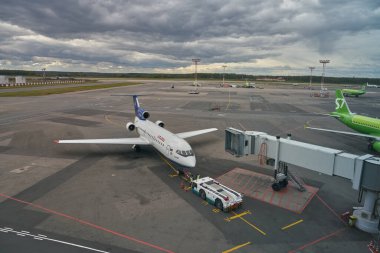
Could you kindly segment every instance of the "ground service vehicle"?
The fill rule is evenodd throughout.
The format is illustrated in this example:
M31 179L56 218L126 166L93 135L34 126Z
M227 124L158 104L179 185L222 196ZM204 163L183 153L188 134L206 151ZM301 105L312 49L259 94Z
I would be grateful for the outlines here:
M241 206L243 202L243 195L223 185L217 181L209 177L203 177L203 178L192 180L192 191L210 204L215 205L219 209L225 212L228 212Z

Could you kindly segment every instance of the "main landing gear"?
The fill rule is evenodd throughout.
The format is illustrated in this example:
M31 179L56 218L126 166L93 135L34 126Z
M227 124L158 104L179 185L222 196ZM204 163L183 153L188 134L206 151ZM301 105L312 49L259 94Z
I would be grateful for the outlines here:
M135 152L140 152L141 151L141 147L138 145L133 145L132 148Z

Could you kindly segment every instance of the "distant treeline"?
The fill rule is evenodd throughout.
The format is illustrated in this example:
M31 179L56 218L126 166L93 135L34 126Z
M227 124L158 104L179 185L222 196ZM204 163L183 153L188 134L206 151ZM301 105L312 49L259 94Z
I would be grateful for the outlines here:
M109 73L87 72L70 72L50 71L46 71L46 77L66 77L89 78L91 77L96 78L145 78L168 79L190 79L194 78L194 74L176 74L154 73ZM254 81L258 79L270 79L283 78L286 82L303 83L308 83L310 79L310 76L275 76L253 75L236 74L232 73L225 73L225 80L242 81L248 80L249 81ZM360 84L365 83L376 84L380 84L380 78L366 78L344 77L325 77L325 83L350 84ZM42 77L43 73L42 71L7 70L0 70L0 75L9 75L11 76L20 75L32 77ZM198 79L209 80L222 80L222 73L198 73ZM313 76L313 83L321 83L321 76Z

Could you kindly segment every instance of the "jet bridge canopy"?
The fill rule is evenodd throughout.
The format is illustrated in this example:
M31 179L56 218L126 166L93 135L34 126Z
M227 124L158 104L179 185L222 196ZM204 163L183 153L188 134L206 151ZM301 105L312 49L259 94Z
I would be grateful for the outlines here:
M225 131L225 147L226 151L236 156L252 155L259 155L263 145L266 146L264 155L268 158L275 159L277 154L277 144L279 144L278 157L279 161L294 165L318 172L332 176L340 176L352 180L354 189L358 190L360 182L361 168L367 163L369 158L376 159L371 155L360 156L344 152L341 150L334 149L293 140L282 138L278 139L275 137L262 132L252 131L244 131L228 127ZM360 173L355 173L355 171L360 172Z

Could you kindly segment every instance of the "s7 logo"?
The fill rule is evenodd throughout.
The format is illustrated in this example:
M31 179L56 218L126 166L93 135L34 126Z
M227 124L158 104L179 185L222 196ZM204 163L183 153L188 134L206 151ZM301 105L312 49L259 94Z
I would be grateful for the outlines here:
M346 101L342 98L336 98L335 102L336 106L335 110L336 109L337 110L343 108L344 104L345 106Z

